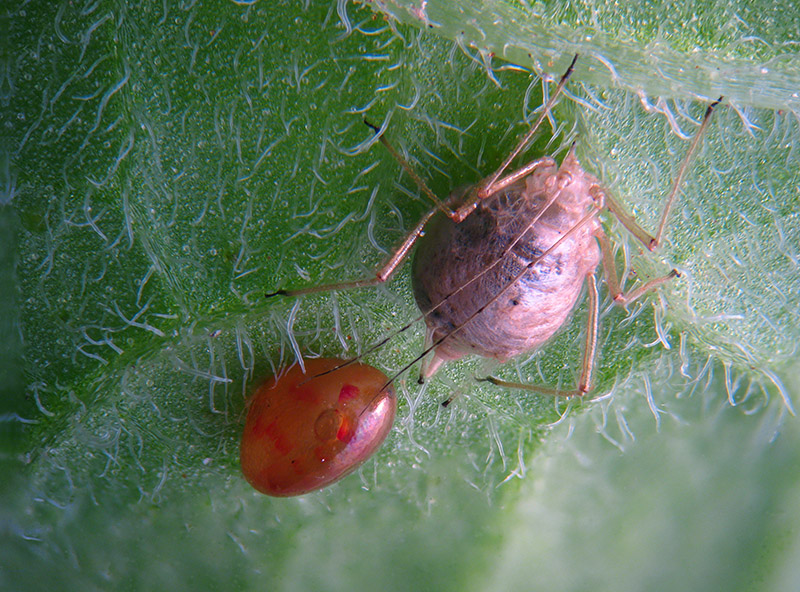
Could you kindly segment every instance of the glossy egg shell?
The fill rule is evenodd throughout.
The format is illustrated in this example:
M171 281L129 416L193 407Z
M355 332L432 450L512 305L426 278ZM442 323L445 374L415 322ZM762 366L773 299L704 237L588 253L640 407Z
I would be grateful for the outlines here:
M343 360L322 358L305 360L305 375L298 363L264 382L252 396L241 443L241 465L244 476L258 491L273 496L293 496L320 489L340 479L355 469L370 457L384 441L392 426L396 410L396 396L391 384L379 393L389 379L381 372L367 364L355 363L318 378L308 378L341 365Z

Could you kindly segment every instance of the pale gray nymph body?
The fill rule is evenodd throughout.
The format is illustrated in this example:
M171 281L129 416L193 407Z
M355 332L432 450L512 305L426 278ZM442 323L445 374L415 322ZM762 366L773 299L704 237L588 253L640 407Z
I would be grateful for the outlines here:
M575 306L587 276L595 270L601 258L595 235L600 224L595 215L576 228L594 203L590 188L599 184L595 178L586 173L570 150L560 167L554 163L541 166L522 179L482 200L471 214L459 224L440 213L430 222L418 243L413 263L413 287L417 304L424 313L437 304L442 304L426 316L429 344L451 335L435 348L433 359L422 372L423 377L431 376L444 361L457 359L467 354L475 354L503 361L542 345L563 325ZM514 278L565 235L563 242L537 262L515 283ZM468 323L468 318L506 287L506 291ZM559 195L535 223L525 231L556 191ZM514 241L524 231L524 236L507 252ZM471 279L485 271L483 275L471 283Z

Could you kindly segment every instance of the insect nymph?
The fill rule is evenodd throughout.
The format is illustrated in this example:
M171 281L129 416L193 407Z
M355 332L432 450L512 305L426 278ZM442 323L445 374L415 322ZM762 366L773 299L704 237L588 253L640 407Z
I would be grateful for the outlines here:
M598 335L598 295L596 271L602 260L607 286L615 303L626 305L677 275L677 271L644 282L630 292L624 292L618 280L611 248L597 215L607 209L650 251L662 242L670 212L699 141L719 100L709 106L666 199L657 233L650 235L610 197L597 179L583 170L572 147L559 165L552 157L539 158L509 173L510 165L528 144L571 75L578 56L575 56L535 123L496 171L478 184L452 194L445 202L440 201L376 128L369 123L381 141L435 205L410 232L373 278L343 283L274 292L289 296L373 285L386 281L416 245L413 267L414 295L427 324L426 348L419 358L431 354L423 363L419 380L432 376L443 363L471 353L503 361L541 346L564 325L577 303L585 285L588 293L589 311L580 379L572 390L507 383L490 377L492 383L563 396L583 395L591 390Z

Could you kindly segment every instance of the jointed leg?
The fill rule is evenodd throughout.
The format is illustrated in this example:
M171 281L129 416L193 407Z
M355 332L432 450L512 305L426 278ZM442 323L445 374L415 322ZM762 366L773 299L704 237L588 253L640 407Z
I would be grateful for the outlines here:
M485 186L479 185L468 193L469 199L449 216L457 223L461 223L470 213L475 210L479 202L486 197L499 191L530 174L536 169L545 166L555 167L557 162L551 157L542 157L531 162L501 179L495 182L490 193L483 195L482 192Z
M380 133L381 129L364 119L365 124L375 132L379 140L409 175L423 193L435 203L437 208L457 223L463 221L476 207L479 202L529 174L538 167L555 164L552 158L546 157L534 161L502 178L504 172L518 155L522 152L547 116L573 71L578 56L576 53L566 72L562 76L555 91L550 97L539 116L531 128L523 137L514 149L495 172L481 183L475 190L471 192L467 201L457 209L453 210L440 200L427 186L423 180L409 164Z
M439 199L412 167L380 132L379 128L368 121L364 118L364 123L373 130L378 137L378 139L412 179L421 191L434 202L436 208L452 218L455 216L455 212Z
M668 219L692 159L696 153L699 142L709 123L714 108L723 100L722 96L708 106L700 126L694 137L671 188L666 201L655 236L651 235L638 224L617 202L598 187L591 189L596 197L601 196L607 208L623 225L626 229L651 251L655 250L662 242Z
M653 290L660 285L678 276L678 272L673 269L668 275L649 280L630 292L623 292L619 282L612 250L609 240L602 230L600 228L594 233L600 245L602 253L602 261L605 279L613 299L615 303L621 306L626 306L639 298L643 295Z
M652 250L661 244L668 218L686 173L689 167L691 160L695 153L701 137L707 127L714 108L722 101L723 97L721 96L717 100L710 104L707 108L702 122L692 141L686 156L683 161L676 177L664 208L654 241L654 245L649 249Z
M502 178L501 177L506 170L525 148L548 114L572 73L579 54L576 54L566 71L562 76L554 92L550 97L539 116L530 129L522 138L514 149L493 174L485 179L477 188L470 200L456 210L455 215L450 217L455 221L459 222L472 212L480 201L488 197L522 177L526 176L537 167L553 163L552 159L548 158L539 159L530 163L524 167Z
M292 297L307 294L374 286L385 282L408 255L417 239L422 235L425 225L438 210L434 208L425 214L420 221L388 259L376 272L374 277L351 281L289 290L282 289L266 294L267 298L278 295Z
M566 390L506 381L491 377L479 379L500 386L530 391L548 395L565 397L582 396L592 390L592 383L597 347L597 340L599 325L599 304L598 293L595 275L593 271L586 277L589 301L589 315L587 323L587 329L585 342L581 375L577 387L571 390Z
M589 317L587 323L587 329L586 338L584 346L584 354L581 377L578 386L577 393L580 397L592 389L592 383L597 347L597 340L599 325L599 301L596 280L593 270L587 277L587 288L589 299Z
M556 166L555 160L550 157L544 157L533 161L503 178L494 182L490 193L482 194L487 188L486 184L478 185L467 194L468 200L456 210L451 209L448 204L441 201L425 183L412 167L381 134L379 140L412 179L422 192L434 202L437 208L457 223L462 222L476 207L480 200L502 189L533 172L537 168L544 166ZM365 120L366 124L378 135L379 128ZM539 123L532 128L534 132Z
M562 76L555 91L551 96L536 121L531 128L520 141L516 147L503 162L494 174L488 178L479 191L480 197L484 198L494 193L497 189L497 181L513 161L522 151L533 136L549 112L558 96L561 92L572 73L578 57L577 53L574 57L567 70Z

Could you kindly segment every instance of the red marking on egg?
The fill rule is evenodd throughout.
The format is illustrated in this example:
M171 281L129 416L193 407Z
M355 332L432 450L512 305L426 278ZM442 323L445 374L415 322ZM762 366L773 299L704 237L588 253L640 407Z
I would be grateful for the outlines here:
M325 487L347 475L371 456L383 442L391 429L396 409L396 398L392 385L379 392L388 379L382 372L368 365L357 363L316 378L311 377L332 369L344 361L335 359L305 360L306 375L297 364L264 382L252 395L241 444L241 463L244 476L258 490L271 496L289 496L302 494Z
M346 416L345 416L337 432L336 436L337 440L347 443L351 440L354 435L354 423L357 423L357 419L355 422Z
M267 438L272 441L274 447L280 454L285 455L291 451L292 447L292 443L281 430L277 422L273 420L263 431L263 435Z
M350 384L346 384L341 387L338 399L340 403L346 402L358 397L359 393L359 389L355 386Z

